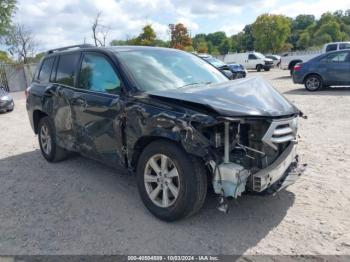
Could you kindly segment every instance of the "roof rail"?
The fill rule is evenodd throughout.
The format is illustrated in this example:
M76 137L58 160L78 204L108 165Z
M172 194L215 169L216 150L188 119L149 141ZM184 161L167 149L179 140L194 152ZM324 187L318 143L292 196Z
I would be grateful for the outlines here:
M52 49L46 52L46 54L53 54L51 53L62 51L71 49L76 48L83 48L94 47L93 45L89 44L83 44L79 45L76 45L68 46L60 48Z

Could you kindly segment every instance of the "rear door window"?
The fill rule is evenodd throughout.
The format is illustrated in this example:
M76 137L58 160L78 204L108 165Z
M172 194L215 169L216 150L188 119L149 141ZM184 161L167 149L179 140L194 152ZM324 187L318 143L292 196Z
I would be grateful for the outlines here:
M59 62L58 62L56 78L56 82L59 83L69 86L74 86L77 67L80 57L80 53L74 53L72 54L60 55Z
M350 43L342 43L339 45L339 49L341 50L346 49L350 49Z
M38 79L40 83L48 83L50 78L50 76L54 62L54 57L50 57L43 60L41 68L38 75Z
M85 54L82 62L80 74L79 79L79 88L94 91L107 93L114 94L118 94L120 90L121 83L120 79L111 64L105 56L97 54Z

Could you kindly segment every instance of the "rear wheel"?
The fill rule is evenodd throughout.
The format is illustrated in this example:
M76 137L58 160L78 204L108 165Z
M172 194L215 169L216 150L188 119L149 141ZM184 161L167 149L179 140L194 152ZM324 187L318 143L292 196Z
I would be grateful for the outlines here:
M49 117L45 117L40 120L38 130L39 130L38 134L38 138L40 147L42 154L47 161L52 162L56 162L60 161L64 159L68 156L68 152L62 148L58 146L56 142L55 129L54 125L50 119Z
M322 79L317 75L309 75L311 76L307 76L304 83L305 87L308 91L316 91L322 88L323 84Z
M163 140L159 140L152 143L145 148L140 157L137 168L137 180L139 192L142 200L146 207L152 214L161 219L167 221L174 221L191 215L195 213L202 207L205 200L207 189L207 179L204 166L199 159L188 155L184 150L177 145L171 142Z

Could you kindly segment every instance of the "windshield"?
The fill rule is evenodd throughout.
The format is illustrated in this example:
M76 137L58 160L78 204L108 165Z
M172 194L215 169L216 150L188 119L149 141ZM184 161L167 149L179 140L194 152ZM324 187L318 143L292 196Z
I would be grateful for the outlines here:
M225 66L225 65L226 64L221 61L217 59L213 58L204 58L204 59L214 66L216 67L220 67Z
M140 50L120 52L117 55L130 72L139 88L145 91L164 90L176 89L191 85L201 84L218 83L230 80L222 74L222 73L195 55L180 51L170 50L165 49L163 50Z
M253 53L255 54L257 58L263 59L266 57L262 54L257 52Z

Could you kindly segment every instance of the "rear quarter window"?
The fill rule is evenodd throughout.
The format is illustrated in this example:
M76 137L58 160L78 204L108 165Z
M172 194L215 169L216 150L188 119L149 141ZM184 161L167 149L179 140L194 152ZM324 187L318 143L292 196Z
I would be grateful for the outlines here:
M326 47L326 52L335 51L337 50L337 44L331 44Z
M60 56L57 68L56 78L56 82L59 83L69 86L74 86L76 73L77 73L77 67L80 57L80 53L72 53L74 54L70 54L60 55Z
M45 83L49 82L50 77L52 69L54 62L54 57L50 57L43 60L40 70L38 74L38 79L40 83Z

